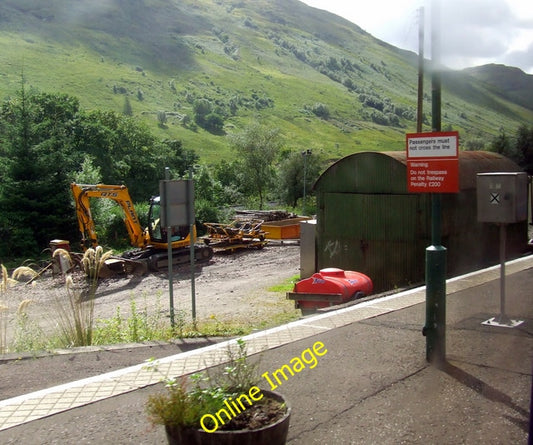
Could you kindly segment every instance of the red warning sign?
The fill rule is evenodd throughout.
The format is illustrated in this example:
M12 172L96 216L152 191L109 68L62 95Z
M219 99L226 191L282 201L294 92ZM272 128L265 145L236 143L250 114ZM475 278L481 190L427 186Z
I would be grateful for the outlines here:
M407 166L407 180L408 191L414 193L459 193L458 152L458 132L434 132L432 133L406 134Z

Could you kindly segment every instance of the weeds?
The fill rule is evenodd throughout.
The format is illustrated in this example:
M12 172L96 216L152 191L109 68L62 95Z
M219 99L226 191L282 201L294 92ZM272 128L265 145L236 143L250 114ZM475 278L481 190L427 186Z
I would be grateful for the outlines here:
M300 275L294 275L294 276L287 279L284 282L277 285L272 286L267 289L270 292L289 292L293 290L295 283L299 281L300 279Z
M98 275L104 262L111 254L98 247L94 249L88 249L81 262L87 278L78 286L71 274L65 275L65 284L66 298L63 294L55 296L54 319L57 329L53 333L44 332L36 321L31 318L27 309L37 301L26 299L19 303L17 313L10 316L9 288L19 280L28 282L33 280L38 273L26 266L17 267L10 278L5 266L1 264L0 297L0 354L10 352L32 352L54 348L65 348L81 346L128 343L148 341L168 341L178 338L240 336L249 334L254 327L264 327L276 323L275 314L257 324L250 321L222 320L213 315L194 324L186 322L186 311L175 311L176 323L174 328L170 327L168 311L162 308L159 294L155 307L148 305L146 295L141 306L133 297L130 301L130 313L125 316L117 306L115 316L105 319L95 320L95 296L98 285ZM69 268L74 264L68 251L58 248L53 255ZM9 322L13 323L13 329L8 330ZM283 285L288 286L290 281Z
M32 350L39 348L43 337L37 325L31 322L27 313L27 307L35 301L30 299L26 299L19 303L15 319L14 340L11 349L8 344L7 330L9 322L9 304L8 292L11 287L23 279L31 280L38 275L33 269L27 266L22 266L15 269L10 278L7 269L2 263L1 268L2 275L0 285L0 294L3 294L6 298L0 302L0 353L4 354L8 352L12 349L15 351L26 350Z
M30 280L36 277L38 274L36 271L31 268L27 266L20 266L14 270L12 274L12 278L13 280L20 281L21 279L26 277Z
M227 352L229 362L222 373L216 371L211 375L207 372L196 373L191 376L192 388L187 390L187 378L175 379L164 379L166 392L161 394L154 394L149 396L146 407L151 422L155 424L162 424L172 428L199 427L202 416L207 413L216 413L223 405L225 400L240 393L247 393L258 381L257 364L248 363L246 342L242 339L237 339L237 351L229 346ZM147 368L157 372L157 361L149 360Z
M257 384L258 378L258 363L250 363L248 360L247 348L246 343L242 338L236 339L237 345L237 350L232 349L229 345L227 351L228 363L224 368L221 381L219 382L220 386L230 388L237 392L247 392L249 388Z
M185 323L185 311L176 311L177 328L172 329L169 324L168 317L160 307L160 301L150 315L146 305L142 310L138 310L137 302L132 298L130 302L130 313L128 317L124 317L118 306L115 315L111 318L98 320L94 331L93 344L97 345L151 341L169 341L175 338L192 338L205 336L214 337L220 337L246 335L252 330L251 325L237 322L225 322L218 320L215 316L211 316L209 320L200 322L195 326L191 323Z
M0 301L0 354L3 354L7 352L7 335L8 313L8 306L4 301Z
M0 353L5 354L7 351L7 335L8 313L8 307L6 302L0 299ZM8 274L7 269L2 263L1 268L1 275L2 273L0 284L0 294L6 294L8 285Z
M2 278L1 276L0 287L0 293L4 293L7 292L8 284L8 272L6 267L2 264L1 266Z
M94 318L94 302L98 281L99 273L105 262L112 255L112 251L104 252L101 246L97 246L95 249L89 248L85 253L82 259L81 263L88 280L87 287L84 293L80 289L76 289L71 275L67 275L66 280L66 292L67 294L66 303L60 299L56 299L57 311L59 318L58 322L60 331L60 337L65 347L88 346L93 344ZM54 255L68 256L68 252L58 248Z
M57 314L59 318L58 323L60 331L60 336L65 347L87 346L92 345L93 330L94 322L94 295L90 291L87 298L84 299L80 290L75 288L72 276L68 275L66 278L66 292L67 294L66 303L59 298L56 298Z
M36 351L45 349L47 340L38 324L32 321L27 312L29 306L34 303L34 300L26 299L19 304L16 315L14 339L12 348L14 352L19 352Z
M57 258L61 267L61 270L64 271L68 270L72 267L73 263L72 259L70 255L69 251L66 250L61 248L55 249L52 255L53 258Z
M95 249L91 248L87 249L81 261L83 269L94 288L96 290L96 284L101 270L104 265L106 260L113 255L113 251L112 250L104 252L102 246L97 246Z
M252 331L252 325L246 321L246 323L235 321L225 321L218 319L215 315L211 315L208 320L197 322L196 327L188 324L184 325L181 332L181 336L185 337L210 336L217 337L247 335Z
M11 286L17 283L17 280L13 277L9 277L9 274L7 269L2 263L1 267L2 277L0 284L0 293L6 294L10 286ZM16 270L21 269L22 268L18 268L12 273L15 274Z
M128 318L123 317L118 306L115 316L109 319L102 320L98 320L94 332L94 344L108 344L138 342L153 340L167 341L175 337L175 333L169 325L167 319L161 313L159 300L154 311L150 316L146 303L142 310L138 310L136 300L132 298L130 301L130 314Z

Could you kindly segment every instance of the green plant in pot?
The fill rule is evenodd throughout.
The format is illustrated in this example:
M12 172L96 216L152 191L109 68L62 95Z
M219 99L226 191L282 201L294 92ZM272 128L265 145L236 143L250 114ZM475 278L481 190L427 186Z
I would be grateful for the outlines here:
M228 348L228 362L222 372L211 374L207 372L192 375L190 379L166 380L166 392L150 396L147 403L147 412L152 423L164 425L169 443L185 445L228 445L232 444L247 445L280 445L285 444L288 431L291 411L285 399L280 394L259 388L258 381L257 364L250 364L247 358L246 343L241 339L236 341L238 347L236 352Z

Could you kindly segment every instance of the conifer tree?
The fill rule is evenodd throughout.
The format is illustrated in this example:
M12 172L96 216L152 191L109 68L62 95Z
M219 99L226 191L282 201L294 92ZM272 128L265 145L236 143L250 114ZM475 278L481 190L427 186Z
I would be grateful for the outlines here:
M0 222L4 237L1 255L20 256L36 254L54 238L63 238L71 235L74 217L68 196L69 173L76 162L76 155L70 150L69 137L69 126L78 111L78 101L68 96L28 93L23 83L17 99L5 102L0 115L0 125L4 136L2 158L5 163L0 191L0 205L2 209L2 218Z

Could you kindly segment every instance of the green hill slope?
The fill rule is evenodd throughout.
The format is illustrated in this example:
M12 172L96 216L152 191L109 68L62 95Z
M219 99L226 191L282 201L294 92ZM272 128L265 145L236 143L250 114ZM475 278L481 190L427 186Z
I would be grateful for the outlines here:
M415 56L383 43L344 19L293 0L224 1L220 0L47 0L3 0L0 4L0 40L3 50L0 56L0 95L5 99L20 89L22 73L29 84L43 91L59 91L78 96L83 107L123 111L127 97L134 115L147 122L159 136L181 139L186 147L195 149L208 164L231 156L224 133L240 130L255 119L281 129L289 149L324 149L332 159L361 150L403 150L405 133L415 131L417 70ZM460 131L462 143L472 139L489 141L502 127L513 132L520 123L533 121L533 112L465 73L449 71L443 77L443 127ZM207 131L193 122L198 105L207 104L210 111L223 119L223 130ZM428 123L431 107L427 99L424 104ZM428 79L426 99L430 96Z
M515 102L530 110L533 110L533 75L526 74L519 68L496 64L490 64L463 70L468 74L494 88L494 92L501 95L510 101Z

